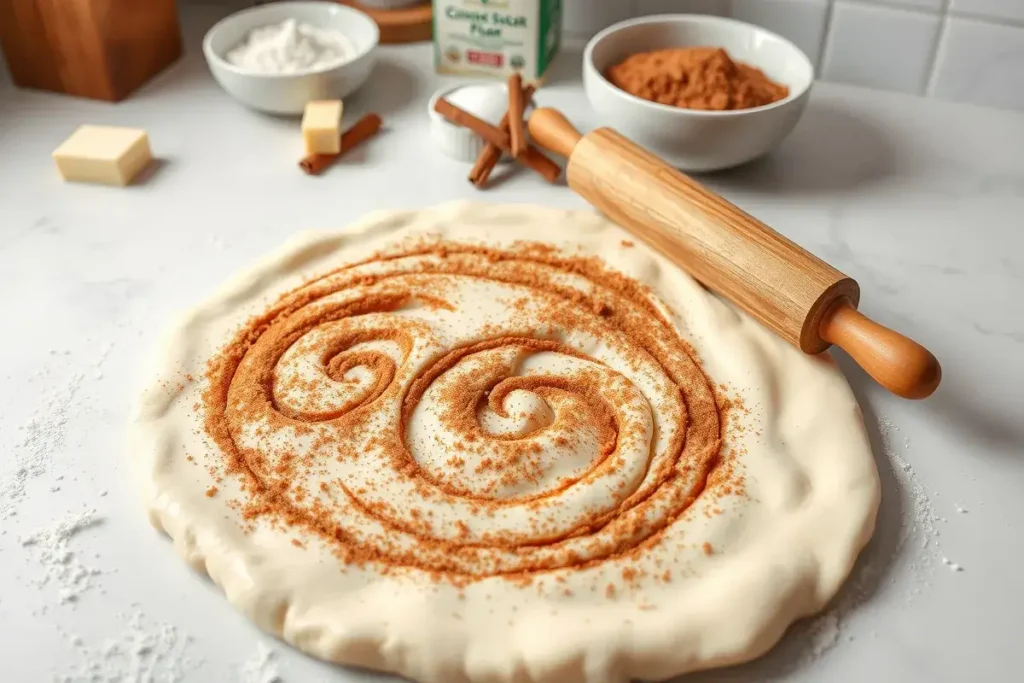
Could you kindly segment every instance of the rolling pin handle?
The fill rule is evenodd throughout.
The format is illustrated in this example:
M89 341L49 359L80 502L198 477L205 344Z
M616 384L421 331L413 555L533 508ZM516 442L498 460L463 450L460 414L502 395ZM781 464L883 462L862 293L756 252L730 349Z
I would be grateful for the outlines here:
M880 384L895 394L908 399L924 399L933 393L941 381L941 368L937 359L926 349L912 340L871 320L858 311L849 300L841 298L823 317L819 330L822 339L843 349L872 377Z
M555 109L543 107L535 110L531 115L528 122L528 130L532 140L545 149L551 152L567 158L571 155L573 150L581 139L582 135L569 121L565 116Z

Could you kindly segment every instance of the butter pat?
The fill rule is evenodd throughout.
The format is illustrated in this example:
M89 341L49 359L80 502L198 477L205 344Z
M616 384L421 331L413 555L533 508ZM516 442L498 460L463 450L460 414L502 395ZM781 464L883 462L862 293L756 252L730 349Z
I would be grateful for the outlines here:
M140 129L106 126L82 125L51 154L64 181L89 182L120 186L128 185L152 160L147 133Z
M340 150L341 123L343 108L342 102L337 100L311 101L306 104L302 121L302 128L306 154L339 154Z

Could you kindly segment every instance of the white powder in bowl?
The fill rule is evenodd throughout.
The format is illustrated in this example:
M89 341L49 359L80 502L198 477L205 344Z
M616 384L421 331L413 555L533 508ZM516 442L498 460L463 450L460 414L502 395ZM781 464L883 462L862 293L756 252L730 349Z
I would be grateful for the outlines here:
M225 57L229 63L246 71L267 74L294 74L336 66L354 58L357 49L348 37L338 30L327 28L319 28L306 23L300 23L293 19L288 19L280 23L257 28L249 32L243 41L229 51Z

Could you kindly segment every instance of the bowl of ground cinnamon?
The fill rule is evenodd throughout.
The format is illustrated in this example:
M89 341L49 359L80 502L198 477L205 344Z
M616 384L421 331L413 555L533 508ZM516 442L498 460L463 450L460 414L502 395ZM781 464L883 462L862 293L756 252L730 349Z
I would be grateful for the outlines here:
M598 33L588 44L584 53L584 85L588 98L598 115L598 124L611 126L685 171L713 171L740 165L770 152L793 130L805 109L813 79L813 67L808 57L790 41L761 27L728 18L679 14L644 17L621 22Z

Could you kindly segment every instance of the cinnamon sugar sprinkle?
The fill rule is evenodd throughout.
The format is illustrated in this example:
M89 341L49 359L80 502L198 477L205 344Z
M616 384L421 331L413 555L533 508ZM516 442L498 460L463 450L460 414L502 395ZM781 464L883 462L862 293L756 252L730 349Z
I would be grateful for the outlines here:
M214 481L236 478L242 491L229 502L250 523L268 523L290 535L318 536L344 566L371 567L381 573L412 570L459 585L496 575L527 586L544 572L576 569L646 553L697 499L743 495L743 478L734 454L722 446L730 410L741 409L705 376L694 351L664 316L648 288L589 257L569 257L545 245L523 243L506 250L422 239L327 273L280 297L266 312L251 319L209 363L203 400L195 409L225 460ZM494 297L502 314L453 345L440 322L466 308L495 303L467 298L463 291ZM644 573L631 569L620 572L623 586L634 584ZM658 577L667 583L672 573L658 569ZM604 594L614 598L616 586L608 583Z

